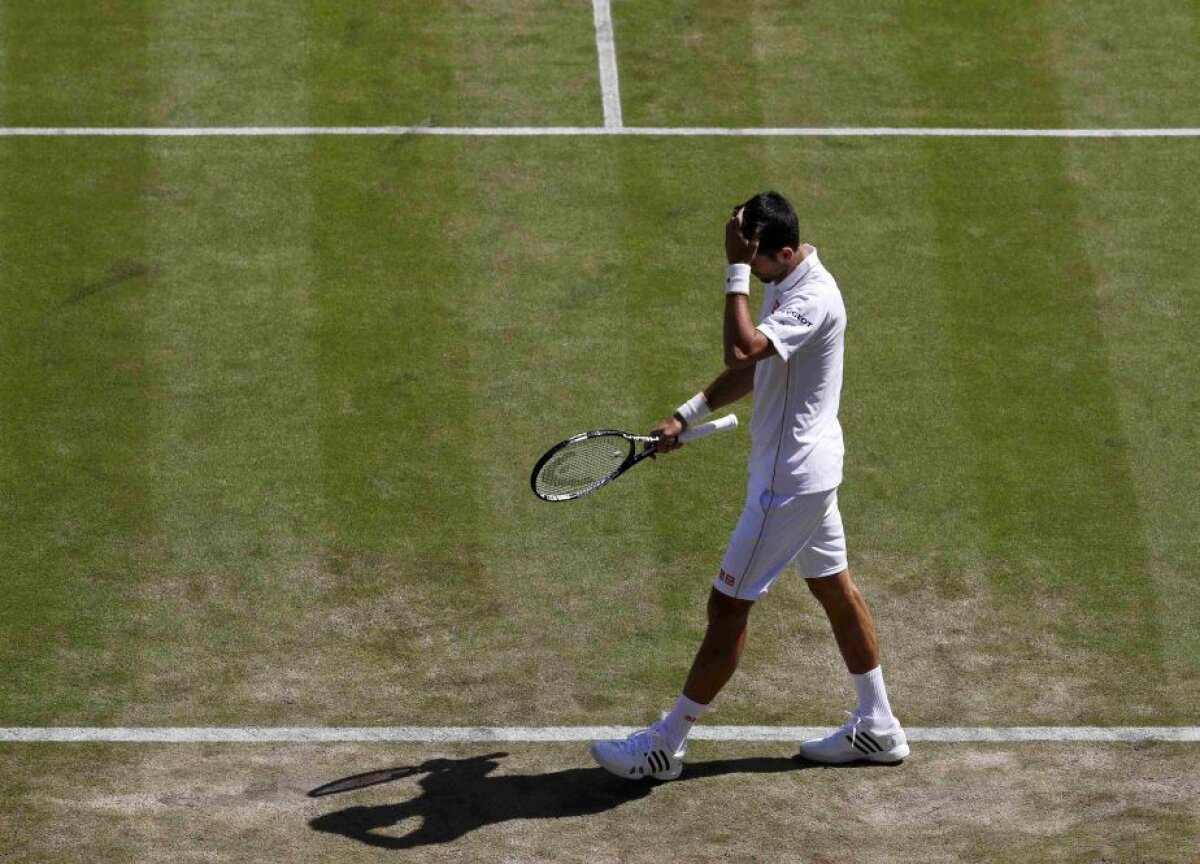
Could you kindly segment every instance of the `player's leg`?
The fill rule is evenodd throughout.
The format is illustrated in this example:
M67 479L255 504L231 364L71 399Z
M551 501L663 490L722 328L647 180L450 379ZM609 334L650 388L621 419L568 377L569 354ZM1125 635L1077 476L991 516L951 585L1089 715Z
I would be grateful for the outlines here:
M682 694L700 704L707 705L713 700L732 676L737 667L744 649L748 628L748 618L754 603L750 600L731 598L712 587L707 606L707 627L704 637L691 666Z
M596 742L591 749L592 755L601 766L618 775L633 778L676 779L682 772L687 737L693 725L732 676L736 669L745 645L748 617L754 601L732 599L713 587L708 602L706 632L694 659L682 693L672 708L659 722L624 739Z
M808 586L825 611L856 690L857 705L848 722L827 737L804 742L800 748L801 755L814 761L830 763L844 763L862 759L885 763L899 762L909 755L909 747L899 722L892 713L883 679L874 620L864 599L853 582L848 571L844 569L826 577L806 579Z
M682 771L688 732L734 673L745 645L748 616L755 600L764 594L795 553L779 543L770 529L781 520L772 517L773 496L752 489L707 602L707 630L693 661L682 693L661 721L622 740L599 741L592 745L591 753L600 765L617 775L633 778L675 779Z
M853 675L866 673L880 665L877 635L874 621L866 602L851 578L848 570L841 571L822 578L810 578L805 580L811 592L824 609L849 672Z
M672 708L656 726L663 736L671 752L683 752L685 743L692 727L707 709L735 672L745 647L749 617L754 601L730 597L713 587L710 592L707 608L707 628L688 675L681 695Z
M672 708L657 725L671 749L682 754L692 726L706 710L735 672L745 647L749 616L755 601L765 595L796 553L790 542L789 513L781 498L766 490L751 487L740 519L732 535L720 570L713 582L707 606L707 626L704 638L692 664L681 695Z
M827 494L821 527L796 559L810 590L825 612L856 691L857 703L848 723L825 738L804 742L801 746L801 754L816 761L839 763L865 759L878 762L901 761L910 753L903 732L891 709L883 679L875 622L867 604L851 577L846 564L845 538L835 490Z

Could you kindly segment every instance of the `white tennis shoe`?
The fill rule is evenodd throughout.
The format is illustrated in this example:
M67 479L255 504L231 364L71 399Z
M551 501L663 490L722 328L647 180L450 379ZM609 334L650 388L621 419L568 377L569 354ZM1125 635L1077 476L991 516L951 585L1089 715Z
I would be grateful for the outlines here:
M663 734L654 726L633 733L624 740L609 740L594 742L590 749L591 754L599 765L614 774L628 779L651 778L662 780L672 780L678 778L683 770L683 759L686 749L686 740L677 750L672 751Z
M800 755L811 761L828 764L841 764L862 760L878 763L892 764L899 763L911 753L905 735L898 722L893 726L880 726L857 714L851 714L848 722L828 736L803 742L800 746Z

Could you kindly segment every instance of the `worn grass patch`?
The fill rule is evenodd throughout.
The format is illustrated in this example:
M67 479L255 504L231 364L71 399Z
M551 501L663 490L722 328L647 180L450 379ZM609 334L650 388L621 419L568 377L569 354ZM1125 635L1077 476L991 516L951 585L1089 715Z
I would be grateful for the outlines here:
M684 861L886 862L1049 861L1192 861L1196 851L1197 752L1187 745L1021 746L924 745L901 767L820 768L795 763L788 747L693 743L683 780L667 784L627 783L590 764L584 744L498 747L334 746L8 745L0 749L3 774L28 779L0 808L0 819L9 827L0 850L29 861L92 861L98 849L115 858L143 861L402 861L661 862L664 826L686 824L688 832L671 831L671 858ZM310 798L332 784L347 791Z

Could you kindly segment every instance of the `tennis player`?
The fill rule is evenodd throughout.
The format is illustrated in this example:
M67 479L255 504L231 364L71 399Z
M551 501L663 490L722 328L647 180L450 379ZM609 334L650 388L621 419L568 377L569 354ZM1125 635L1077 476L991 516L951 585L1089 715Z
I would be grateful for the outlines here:
M689 731L734 673L745 645L750 610L793 561L826 614L858 696L848 722L826 737L801 743L799 755L819 763L898 762L910 754L905 735L889 704L882 674L874 620L848 571L846 544L836 491L842 480L843 436L837 416L842 382L846 313L837 284L811 245L801 245L798 216L786 197L768 191L735 208L724 233L728 267L725 284L724 333L725 371L653 429L653 434L672 437L711 413L754 392L748 490L745 505L710 593L707 629L678 700L661 721L624 739L594 742L590 752L601 766L622 777L668 780L681 776ZM757 327L752 320L749 302L751 273L766 285ZM664 454L682 445L662 443L657 448Z

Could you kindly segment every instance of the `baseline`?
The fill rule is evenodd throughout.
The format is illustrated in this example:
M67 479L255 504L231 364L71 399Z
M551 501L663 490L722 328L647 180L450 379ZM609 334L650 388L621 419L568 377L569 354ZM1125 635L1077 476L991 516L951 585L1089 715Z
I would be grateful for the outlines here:
M318 136L411 136L490 137L621 136L676 137L880 137L1007 138L1200 138L1200 127L1160 128L1105 128L1039 129L899 127L791 127L769 128L671 127L505 127L345 126L311 127L212 126L208 127L0 127L0 137L295 137Z
M623 737L634 731L634 727L604 726L596 727L16 727L0 728L0 743L335 743L358 742L474 743L499 742L579 742ZM1200 743L1200 727L1063 727L916 727L904 729L908 740L915 742L972 743L1093 742L1155 742ZM829 727L763 726L702 726L695 726L690 737L694 740L746 742L765 741L792 742L826 734Z

